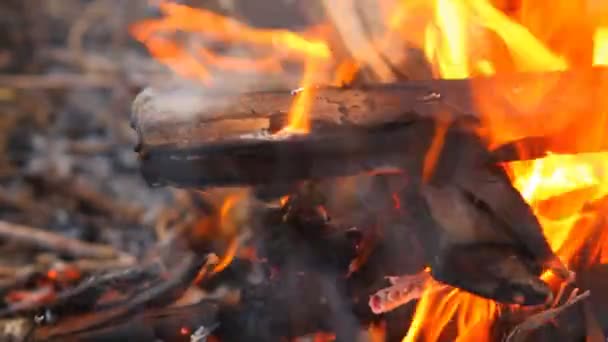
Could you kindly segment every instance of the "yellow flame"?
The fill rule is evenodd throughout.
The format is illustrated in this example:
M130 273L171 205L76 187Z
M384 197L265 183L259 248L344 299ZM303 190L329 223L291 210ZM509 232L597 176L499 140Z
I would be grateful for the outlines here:
M594 44L593 61L593 65L604 65L604 66L608 65L608 27L601 27L596 29L593 39Z
M550 154L544 158L528 162L511 162L508 166L513 176L513 184L521 192L523 197L533 208L543 227L545 233L552 247L563 259L568 260L574 257L593 229L593 225L588 224L585 218L595 213L583 213L584 206L608 195L608 185L603 176L608 168L608 153L589 153L576 155L562 155ZM596 241L600 249L608 248L604 241ZM572 233L575 226L578 231L575 237Z
M311 58L307 60L303 77L301 83L301 88L297 90L297 91L288 116L288 125L283 128L279 133L289 133L304 134L310 132L310 124L309 115L308 115L315 91L314 84L315 75L319 67L319 61Z
M443 36L439 43L432 44L437 50L437 61L442 78L451 79L465 78L469 76L468 57L468 38L466 22L466 9L464 3L459 0L437 0L435 11L435 18L437 27Z
M531 203L580 188L599 185L600 181L595 173L593 164L595 157L601 155L590 154L585 156L575 155L559 155L550 153L544 158L535 160L528 162L514 162L509 164L510 169L515 175L513 184L520 192L526 201Z
M426 341L437 341L440 337L447 325L456 317L456 325L459 335L463 334L467 334L470 328L480 322L494 317L497 312L498 307L496 303L490 300L478 297L453 288L448 287L438 290L432 288L432 286L442 286L434 284L426 290L416 307L416 312L407 334L402 341L405 342L415 342L422 338ZM432 329L424 329L428 322L432 322Z
M476 64L476 69L481 75L488 76L495 74L495 68L493 64L489 60L481 59L483 60L479 60Z
M549 48L534 36L527 28L516 22L497 9L488 0L470 0L468 2L479 21L479 24L497 33L508 47L517 66L520 71L538 71L565 70L568 65L566 60L552 52Z

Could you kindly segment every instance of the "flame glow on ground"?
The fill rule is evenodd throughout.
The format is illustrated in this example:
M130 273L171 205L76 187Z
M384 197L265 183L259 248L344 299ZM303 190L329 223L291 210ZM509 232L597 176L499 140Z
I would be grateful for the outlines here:
M600 2L560 0L550 1L525 0L517 1L517 8L509 7L510 1L468 0L378 0L383 6L392 9L386 19L389 29L387 36L398 36L423 50L436 78L464 78L514 72L565 70L569 68L608 64L608 8L592 8ZM279 73L284 72L284 62L302 65L301 91L295 95L289 122L283 131L305 133L311 129L307 114L314 91L313 84L332 83L339 85L351 81L359 68L375 68L362 61L333 56L330 40L324 40L324 28L314 28L298 33L285 30L253 28L239 21L203 10L164 1L160 2L161 18L143 21L131 27L133 36L147 46L152 55L179 75L200 80L208 85L213 86L212 69L227 69L240 72ZM599 262L608 262L608 235L598 234L597 217L602 200L608 195L608 154L596 153L581 155L551 155L534 161L514 162L505 165L515 186L534 210L552 247L565 262L570 263L592 235L595 242L591 252ZM452 288L439 291L426 291L418 303L412 324L404 341L437 341L448 324L457 324L457 341L477 341L489 339L492 321L502 309L495 303ZM221 42L247 46L251 53L245 56L222 55L200 42L181 42L171 36L179 31L197 34L203 42ZM477 104L486 119L490 142L514 135L511 128L495 118L496 110L480 96ZM538 91L518 95L513 101L513 105L537 103L546 93L549 85L539 84ZM427 20L419 27L408 26L408 16L426 14ZM606 111L602 109L599 114L578 113L587 119L605 123ZM590 136L604 135L600 124L597 132L583 132ZM224 260L228 260L237 252L230 249ZM572 137L572 143L586 137L582 135ZM555 122L561 120L556 112ZM383 40L377 44L389 44Z

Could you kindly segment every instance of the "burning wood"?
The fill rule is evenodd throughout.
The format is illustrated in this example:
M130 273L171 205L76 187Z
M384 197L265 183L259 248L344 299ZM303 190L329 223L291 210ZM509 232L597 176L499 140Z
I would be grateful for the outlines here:
M494 117L490 120L504 121L514 125L521 120L542 120L558 109L562 113L593 112L598 94L589 93L588 89L600 89L606 71L602 68L554 73L520 74L468 80L440 80L408 82L388 85L374 85L358 88L341 88L323 87L315 88L309 115L313 130L311 134L274 134L285 126L293 95L289 92L268 92L237 94L215 93L196 86L175 86L147 89L138 96L133 105L132 123L139 136L138 150L142 157L142 171L149 183L197 186L264 183L347 175L380 168L400 166L411 169L420 168L420 160L407 155L424 155L434 134L433 122L451 119L455 125L476 129L482 128L488 119L476 109L475 98L480 96L509 115L503 118ZM563 139L573 132L582 129L585 123L573 121L570 128L559 131L535 132L543 137L526 138L499 148L493 158L497 161L542 157L549 151L567 153L589 152L604 148L608 144L564 144ZM550 96L533 108L511 108L505 98L514 93L530 91L540 81L554 83L553 87L560 95ZM521 143L532 153L524 155L515 153ZM473 90L484 89L483 96ZM578 96L584 88L586 96Z
M0 80L0 116L0 236L4 240L0 246L0 339L70 340L271 341L304 339L354 341L367 333L372 341L490 341L504 338L546 340L603 339L601 314L608 306L601 290L608 260L607 208L608 198L605 124L608 36L601 14L583 13L579 5L533 1L443 0L349 0L338 3L283 1L189 1L211 7L199 8L166 0L156 2L159 14L148 20L150 1L136 0L109 5L103 1L68 0L70 11L57 3L31 7L14 0L0 4L0 26L19 39L0 40L0 69L10 76ZM153 80L152 73L163 82L140 93L131 107L141 165L131 151L132 137L123 116L133 96ZM590 290L560 306L546 307L561 283ZM135 174L139 166L149 184L201 188L206 191L149 189ZM12 24L30 16L26 10L36 11L30 27ZM141 55L140 42L160 64ZM171 71L194 82L173 82ZM571 305L585 298L583 311ZM15 43L25 35L27 46Z

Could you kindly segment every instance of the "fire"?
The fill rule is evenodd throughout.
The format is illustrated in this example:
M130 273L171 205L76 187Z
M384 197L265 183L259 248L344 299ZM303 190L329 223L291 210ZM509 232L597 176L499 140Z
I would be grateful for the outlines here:
M521 0L517 1L479 0L377 0L386 8L387 38L369 46L381 47L390 44L388 38L395 34L422 50L436 77L454 79L505 74L516 72L548 72L595 65L608 65L608 31L606 9L592 8L601 2L560 0L550 1ZM151 54L178 74L211 85L218 69L241 73L276 74L286 72L286 64L297 64L301 70L299 89L295 91L287 125L279 133L304 134L310 131L311 123L308 115L317 84L343 85L352 82L360 69L369 68L384 76L380 81L393 81L385 65L375 65L379 60L361 58L377 51L356 51L351 59L335 54L326 26L314 27L302 32L292 32L287 30L254 28L242 22L207 11L161 0L162 18L143 21L131 27L132 35L147 46ZM534 210L552 247L564 262L573 263L590 239L595 243L589 251L595 260L608 263L608 235L597 225L599 208L608 196L608 183L604 177L608 171L608 154L565 155L551 154L541 159L504 164L514 185ZM411 326L404 341L437 341L452 323L457 329L456 341L489 340L492 322L502 309L494 302L448 287L437 291L429 286L418 303ZM558 111L551 117L534 122L507 120L511 113L503 112L487 99L489 94L473 82L476 105L483 116L484 136L493 145L540 132L559 131L571 120ZM553 88L554 78L506 95L505 100L512 107L533 111ZM606 121L602 110L599 118L596 113L578 113L582 118L599 122L593 131L575 132L568 144L599 143ZM439 123L432 148L425 158L425 176L431 172L447 126ZM224 268L238 251L238 240L232 240L218 268ZM226 221L235 200L227 199L220 213L220 225L231 226ZM222 52L213 48L218 42L247 52L238 54ZM193 34L200 39L189 41L175 38L177 31Z
M306 62L304 74L302 81L302 87L295 91L296 92L295 99L289 113L289 121L287 126L282 129L283 132L290 133L308 133L310 129L309 124L308 113L310 109L311 100L314 95L314 90L313 85L314 75L317 70L319 61L311 58Z
M386 341L386 328L385 324L381 323L372 323L368 328L368 332L369 340L372 342L382 342Z
M285 71L283 66L288 62L298 62L304 66L303 76L300 84L301 90L296 94L292 108L289 113L289 122L282 131L288 133L308 133L309 124L307 115L311 98L314 93L313 85L323 79L316 80L320 69L332 64L332 54L327 43L323 39L305 38L314 34L318 28L300 34L286 30L254 28L236 20L206 10L193 8L168 1L160 1L159 8L164 16L159 19L144 20L131 26L131 34L139 41L143 43L154 57L179 75L188 78L196 79L208 85L213 85L214 70L228 70L234 72L242 72L277 73ZM221 42L232 46L247 47L249 52L245 57L223 55L206 46L202 45L200 41L211 42ZM353 77L353 68L346 65L336 73L336 81L349 80ZM180 42L174 37L177 32L195 33L202 40Z
M280 58L281 54L294 56L299 59L313 56L318 58L327 59L331 57L331 53L325 42L318 40L309 40L295 33L286 30L264 29L256 29L231 18L225 17L207 10L193 8L168 1L161 1L159 7L164 16L160 19L153 19L142 21L131 27L131 34L149 48L154 56L156 51L172 56L183 53L191 54L186 47L168 43L175 41L168 39L155 40L166 35L180 31L200 34L206 39L232 43L239 43L269 48L274 57ZM194 52L191 56L195 59L201 57L199 48L199 56ZM204 62L197 63L201 68L205 68ZM249 59L243 59L243 62L248 63ZM174 66L179 63L172 63L168 66ZM180 51L173 51L176 47ZM207 50L203 54L212 52Z
M608 27L599 27L595 32L593 39L594 45L593 61L593 65L608 65Z
M463 78L479 75L490 75L501 72L526 71L548 71L565 70L571 65L579 65L585 62L581 53L575 55L566 41L554 42L554 32L546 30L548 18L568 16L568 12L553 13L560 10L568 10L583 15L581 8L558 1L559 5L523 0L519 9L509 15L501 11L485 0L435 0L428 4L434 11L434 18L426 25L424 43L425 54L440 78ZM602 262L608 261L608 237L597 224L597 210L587 208L608 196L608 183L604 177L608 168L608 155L603 153L581 155L563 155L551 154L544 158L525 162L513 162L505 165L515 186L534 210L552 247L563 261L572 262L591 236L595 237L595 245L591 249L592 259ZM418 303L413 320L407 335L403 341L437 341L445 333L447 325L455 321L458 341L489 340L492 322L501 308L491 300L486 300L453 288L435 292L429 286ZM589 23L566 17L566 22L574 25L569 29L578 29L577 34L564 34L563 39L575 39L573 44L580 47L581 33L593 33L593 54L593 61L587 60L588 65L605 65L608 61L608 31L604 26L590 31ZM487 125L491 128L490 140L506 139L512 129L493 117L497 114L491 104L484 102L483 89L480 89L478 102L480 109L488 119ZM483 44L489 44L488 40L474 40L479 30L491 30L509 54L479 55L475 50L483 50ZM537 105L552 84L539 84L534 91L513 98L513 105ZM427 160L437 153L431 148L428 152ZM560 32L564 28L555 23ZM548 274L544 274L543 278L549 281ZM490 35L480 35L489 39Z
M194 282L198 283L208 276L221 272L230 265L235 256L248 253L254 259L255 253L243 251L242 244L242 240L246 235L244 222L248 220L249 216L248 211L248 206L250 195L248 190L244 189L228 189L226 193L212 194L208 194L208 200L213 202L217 201L220 205L216 213L202 218L193 226L192 236L194 240L206 240L221 241L225 247L220 257L212 263L214 267L209 270L207 264L201 268Z
M426 341L438 341L445 328L452 319L456 318L458 333L463 336L470 333L469 330L477 324L492 319L497 312L498 306L493 301L480 298L453 288L447 288L437 290L429 287L423 295L416 307L416 312L407 335L403 340L405 342L411 342L418 341L421 337ZM432 329L427 329L429 322L432 322ZM439 286L435 284L433 286Z
M468 49L466 21L460 19L465 16L466 8L464 2L452 0L437 0L435 7L435 20L437 27L436 31L431 28L434 26L428 26L429 42L429 47L433 48L427 52L427 56L433 56L433 52L437 53L437 63L439 67L439 74L444 78L465 78L469 76Z
M512 162L509 166L513 176L513 184L522 194L525 199L534 209L554 250L565 260L572 260L587 238L592 234L595 227L594 220L596 212L585 210L586 206L605 197L608 193L608 183L602 178L608 168L608 160L605 153L574 155L559 155L551 154L542 159L526 162ZM608 240L598 244L600 255L605 247L608 251ZM577 234L571 234L576 229Z
M564 70L570 65L581 62L565 51L566 44L550 44L550 34L538 36L533 34L540 31L546 21L536 21L537 17L532 15L540 2L524 1L519 13L512 18L495 8L488 1L480 0L463 1L453 0L438 0L434 2L436 18L426 28L425 49L427 57L442 78L461 78L473 76L477 69L483 76L497 73L496 65L504 65L503 58L512 59L512 71L541 71ZM601 231L595 222L596 211L585 212L584 207L608 195L608 183L603 178L608 166L608 155L603 153L584 155L550 155L544 158L528 162L514 162L505 166L511 174L513 183L534 210L552 247L564 261L572 261L594 231ZM455 289L440 293L427 289L417 306L412 324L404 341L437 341L450 320L456 319L459 340L489 340L490 321L499 313L499 307L491 301L476 297ZM473 25L495 32L509 52L508 56L495 55L493 60L483 56L476 60L470 40ZM608 62L608 31L604 28L598 28L593 37L594 45L593 64L600 65ZM599 260L606 261L608 238L602 233L593 252ZM544 95L544 85L538 85L540 91L516 100L533 104ZM480 102L480 108L491 118L493 108ZM543 16L552 18L554 6L545 6ZM494 122L497 130L505 129ZM576 40L582 37L568 35Z

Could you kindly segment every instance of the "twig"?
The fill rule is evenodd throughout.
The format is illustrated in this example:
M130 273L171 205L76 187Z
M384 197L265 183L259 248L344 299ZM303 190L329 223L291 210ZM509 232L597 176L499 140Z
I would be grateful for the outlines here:
M116 259L105 260L95 259L84 259L78 260L70 264L75 266L80 272L86 273L103 271L110 270L114 270L126 268L133 267L135 262L135 258L120 258Z
M65 194L89 205L97 211L109 215L113 218L121 220L125 220L131 222L138 222L144 213L145 209L134 203L128 203L111 197L98 190L92 183L83 178L71 179L58 179L49 177L45 175L40 174L36 176L55 191Z
M550 308L530 316L514 328L511 331L505 340L507 342L512 342L523 341L526 336L533 331L552 321L553 320L566 309L587 298L590 296L590 291L588 290L579 295L578 293L578 289L574 289L565 303L560 306Z
M125 253L120 252L108 245L90 243L67 237L54 233L27 226L11 223L4 221L0 221L0 238L11 239L20 243L39 247L76 258L86 258L109 259L122 257L129 258Z
M113 320L131 313L135 310L158 300L173 300L176 294L179 295L183 292L178 289L186 289L191 283L201 265L200 259L192 253L190 253L173 266L173 271L164 278L167 280L162 280L139 291L125 303L102 311L96 312L90 316L85 317L79 316L60 325L41 329L37 332L37 336L45 339L63 336L103 326L107 323Z
M9 290L16 287L21 286L30 280L36 274L41 271L41 267L37 265L29 265L19 269L13 276L2 279L0 279L0 293L4 293Z
M390 311L400 306L408 303L421 297L425 289L430 286L430 290L434 291L440 289L441 285L434 283L429 273L424 271L417 274L394 277L387 277L392 286L380 290L370 297L369 305L373 313L378 314Z
M190 342L206 342L209 335L219 326L219 322L208 327L206 326L200 326L190 337Z
M16 89L50 89L73 88L111 88L115 86L118 79L109 74L81 74L65 73L63 74L35 75L34 74L12 75L4 75L0 76L0 87Z
M71 27L68 34L68 46L71 51L74 51L77 56L82 55L82 48L83 38L90 28L95 24L97 20L112 12L108 2L96 0L87 5Z
M23 301L12 305L0 311L0 317L11 315L30 313L40 309L44 307L54 311L63 306L73 306L74 303L78 303L82 307L95 303L100 295L104 293L109 288L118 283L137 284L147 283L158 279L162 268L158 261L134 265L127 269L115 270L102 274L93 275L85 279L76 286L65 290L56 294L52 303L44 303L37 301ZM39 271L47 270L38 264L38 267L31 267L34 272Z

